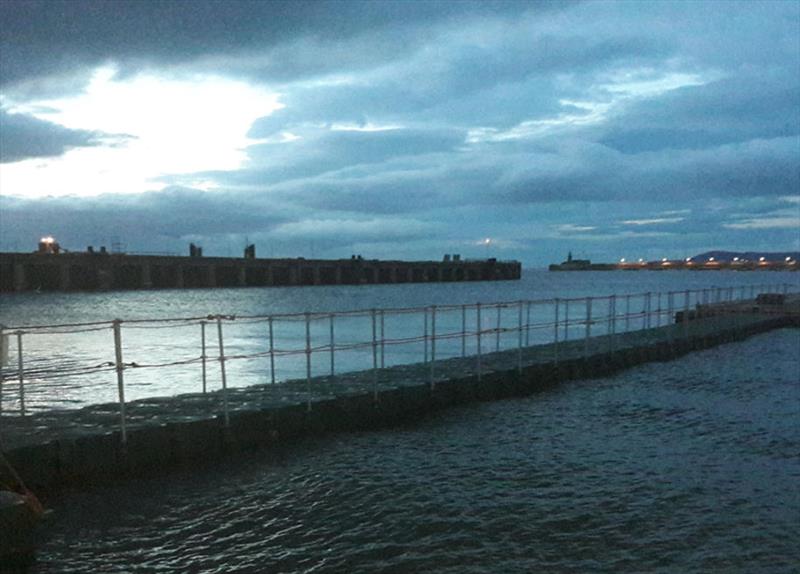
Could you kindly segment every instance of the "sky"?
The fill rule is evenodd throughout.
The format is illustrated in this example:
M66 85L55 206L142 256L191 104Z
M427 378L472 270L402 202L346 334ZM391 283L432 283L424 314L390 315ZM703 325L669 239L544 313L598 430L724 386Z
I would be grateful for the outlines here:
M445 253L519 260L534 268L573 255L594 260L682 258L712 249L771 251L800 250L800 1L632 2L220 1L4 1L0 2L0 251L32 251L41 236L51 235L70 251L112 244L131 253L187 253L190 241L202 246L205 255L240 256L249 241L261 257L440 259Z

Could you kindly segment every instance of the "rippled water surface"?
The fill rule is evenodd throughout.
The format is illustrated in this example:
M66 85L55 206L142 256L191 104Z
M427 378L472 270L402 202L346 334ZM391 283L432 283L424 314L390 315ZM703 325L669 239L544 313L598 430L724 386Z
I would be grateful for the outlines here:
M413 424L383 431L345 434L307 441L273 456L257 452L195 473L181 472L161 478L68 495L59 501L34 573L190 572L195 573L260 572L796 572L800 559L800 329L785 329L687 356L673 362L641 366L610 378L570 382L531 397L455 408Z

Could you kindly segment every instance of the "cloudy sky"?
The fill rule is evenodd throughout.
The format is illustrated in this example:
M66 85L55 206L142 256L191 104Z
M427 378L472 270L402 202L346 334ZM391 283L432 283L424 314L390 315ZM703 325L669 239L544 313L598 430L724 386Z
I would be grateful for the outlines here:
M568 250L595 259L682 257L710 249L800 250L800 2L490 2L392 2L30 1L2 0L0 10L0 251L31 251L40 236L50 233L69 249L119 242L130 252L188 252L189 241L201 244L208 255L240 255L246 240L256 243L258 256L440 258L443 253L519 259L531 267L562 259Z

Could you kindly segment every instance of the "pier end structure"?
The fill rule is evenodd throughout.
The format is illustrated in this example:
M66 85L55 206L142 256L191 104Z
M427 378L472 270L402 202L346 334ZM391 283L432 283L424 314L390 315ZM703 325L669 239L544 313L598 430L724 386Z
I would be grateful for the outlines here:
M517 261L501 261L493 258L477 260L445 258L441 261L411 261L364 259L360 257L332 260L296 258L241 258L163 255L134 255L92 251L76 253L63 252L57 253L0 253L0 292L39 291L77 291L284 286L385 284L404 283L516 280L521 277L521 263Z

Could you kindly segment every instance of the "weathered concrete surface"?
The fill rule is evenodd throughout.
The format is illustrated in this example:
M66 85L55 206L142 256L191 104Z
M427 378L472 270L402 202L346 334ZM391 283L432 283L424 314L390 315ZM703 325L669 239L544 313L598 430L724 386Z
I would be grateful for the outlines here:
M569 379L599 377L644 362L669 360L684 354L779 327L800 325L800 299L783 306L719 306L724 314L712 315L709 309L686 322L656 328L491 353L482 356L480 377L477 356L436 360L432 380L430 362L314 378L309 387L305 380L228 390L230 425L224 425L222 392L146 399L127 403L128 440L125 446L120 441L118 405L100 404L77 410L51 411L24 417L3 417L1 432L10 461L32 486L47 489L151 473L176 466L214 459L231 452L286 444L304 435L375 428L392 425L461 403L525 395ZM604 322L594 328L606 330Z

